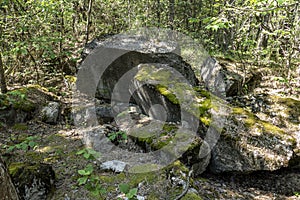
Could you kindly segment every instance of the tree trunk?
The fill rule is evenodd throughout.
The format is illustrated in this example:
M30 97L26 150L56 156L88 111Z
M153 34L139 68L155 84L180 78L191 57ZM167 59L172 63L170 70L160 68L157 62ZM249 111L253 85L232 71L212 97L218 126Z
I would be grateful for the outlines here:
M174 26L175 10L175 0L169 0L169 28L173 30Z
M19 200L19 198L15 188L12 182L7 170L4 162L0 155L0 194L1 200Z
M89 30L91 18L92 6L92 0L89 0L89 2L87 14L87 18L86 31L86 44L88 43L89 39L89 32L90 34Z
M160 27L161 24L161 5L160 0L157 0L156 14L157 16L157 22Z
M2 93L6 93L7 91L6 81L5 78L3 65L2 60L2 56L0 52L0 88Z

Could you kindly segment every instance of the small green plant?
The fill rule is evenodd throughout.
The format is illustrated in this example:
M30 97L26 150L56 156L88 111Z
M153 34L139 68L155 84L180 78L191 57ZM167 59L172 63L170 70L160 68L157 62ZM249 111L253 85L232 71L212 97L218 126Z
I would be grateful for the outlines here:
M294 194L296 197L300 197L300 192L294 192Z
M130 186L127 184L120 184L119 187L120 191L130 200L132 200L136 199L136 197L138 189L136 188L134 188L130 189ZM121 199L120 197L119 199Z
M127 139L127 135L126 133L122 131L117 131L119 132L113 132L108 134L108 137L110 141L115 142L116 142L116 141L120 143L120 142L128 140Z
M91 195L97 196L105 194L106 192L105 188L101 185L99 177L97 175L93 174L94 169L92 165L93 164L88 164L84 169L78 170L78 174L82 176L81 177L77 179L78 185L85 185L85 188L93 194Z
M92 195L96 196L100 196L106 193L106 192L105 188L102 187L99 177L92 172L94 172L94 168L92 164L89 164L83 169L78 170L78 173L81 177L77 179L78 185L85 185L85 188L89 191L90 191ZM86 148L77 152L76 155L82 155L85 159L90 160L94 160L100 157L100 153L90 148Z
M77 152L76 154L79 155L83 155L84 158L90 160L94 160L100 157L100 153L90 148L87 148L83 149Z
M40 137L36 136L30 136L25 139L25 140L20 143L13 145L4 145L3 148L5 148L7 153L8 153L16 149L23 150L29 150L30 148L35 149L38 145L39 144L35 141ZM14 140L17 138L14 137L10 139Z
M78 175L79 173L82 177L77 180L79 185L87 184L86 183L87 181L91 174L92 174L93 170L94 170L92 165L90 164L88 164L84 169L80 170L78 170Z
M26 95L19 90L14 90L7 93L9 96L12 96L22 100L25 100L26 99Z

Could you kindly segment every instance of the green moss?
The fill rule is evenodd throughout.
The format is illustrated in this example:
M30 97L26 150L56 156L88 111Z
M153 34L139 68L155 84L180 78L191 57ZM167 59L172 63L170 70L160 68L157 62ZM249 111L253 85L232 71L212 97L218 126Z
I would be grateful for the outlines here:
M150 193L147 197L148 200L159 200L159 198L155 195L157 194Z
M67 75L63 77L71 84L74 83L76 83L77 79L77 77L75 76Z
M163 126L163 130L168 133L178 130L178 127L174 124L166 124Z
M46 158L45 158L42 160L46 163L57 163L58 160L59 162L60 157L58 156L51 156Z
M242 115L243 117L243 121L247 129L259 129L255 131L260 131L261 133L268 134L281 137L289 136L283 130L276 126L271 124L271 123L261 120L252 113L243 109L244 108L233 108L232 111L233 114L238 115ZM296 142L292 139L288 139L293 143Z
M250 116L244 120L245 124L247 127L251 127L255 125L257 123L257 119L255 119L252 115L250 118Z
M133 167L128 170L130 174L131 173L145 173L149 172L156 171L162 168L162 166L154 164L140 164L142 165L137 165Z
M131 187L137 187L139 183L141 183L145 181L147 181L149 185L150 184L155 184L160 179L160 175L158 173L150 172L148 173L144 173L130 174L128 178L129 180L128 182Z
M210 92L206 91L208 90L201 89L197 87L194 87L194 90L197 92L198 96L209 98L211 98L211 96Z
M159 84L159 85L154 86L156 87L156 91L157 90L169 100L174 104L180 104L180 103L177 97L169 90L168 89L168 88L164 86Z
M281 129L278 127L271 124L267 122L261 121L261 123L263 127L264 130L270 133L274 133L285 134L285 132Z
M116 180L115 176L111 175L100 175L99 178L102 183L105 183L110 184L115 182Z
M35 151L28 151L24 156L24 158L28 161L34 162L38 163L39 162L43 159L42 156L44 156L40 153Z
M146 81L150 79L151 80L162 81L166 80L170 80L171 76L171 72L167 70L163 69L157 70L159 69L154 66L150 66L147 64L148 65L144 65L138 73L135 78L140 81Z
M212 104L211 99L205 99L204 101L199 104L199 108L200 114L201 115L205 114L211 107L212 109Z
M24 167L25 165L24 163L20 162L14 162L16 163L11 163L8 168L9 174L13 176L15 176L15 175L18 171L19 169Z
M186 173L190 172L189 171L189 170L180 160L176 160L176 161L172 163L165 168L166 171L173 171L174 174L181 176L181 172Z
M47 140L50 142L59 142L66 141L67 143L67 139L61 134L54 134L49 136L48 135Z
M152 148L156 150L160 149L169 144L169 142L173 139L169 138L168 139L164 141L160 140L157 142L151 145Z
M202 200L202 198L196 194L194 193L189 192L180 200Z
M17 123L19 124L15 124L12 128L12 129L22 131L28 130L28 126L26 124L22 123Z
M26 87L23 88L26 89L28 91L36 90L37 89L45 92L49 92L49 90L48 89L37 84L31 84L33 85L29 85Z
M182 105L182 109L197 117L206 125L210 125L210 116L208 112L211 108L218 109L212 105L212 98L217 98L212 96L209 92L202 89L196 87L192 88L189 84L185 83L178 77L171 77L172 73L166 69L159 69L154 66L144 65L140 70L136 76L136 79L140 81L146 81L151 80L154 84L157 91L164 96L171 102L176 105L180 104ZM190 98L188 103L186 101L187 95L193 97L192 102Z
M234 107L233 109L232 107L232 113L235 114L246 114L246 111L242 108L238 107Z
M207 126L209 126L211 122L211 118L209 118L206 116L202 117L200 117L200 121Z

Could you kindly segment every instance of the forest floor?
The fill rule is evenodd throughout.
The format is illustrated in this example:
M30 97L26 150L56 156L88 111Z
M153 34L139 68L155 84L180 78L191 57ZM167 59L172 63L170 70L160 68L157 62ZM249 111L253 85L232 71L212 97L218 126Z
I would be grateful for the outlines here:
M174 184L170 178L170 170L166 170L149 174L138 174L116 173L100 170L98 165L95 161L87 160L81 155L77 155L78 150L85 148L83 144L82 139L75 127L67 123L61 123L57 125L50 125L37 120L33 120L23 124L18 124L1 130L0 140L0 144L14 144L29 136L39 136L36 141L37 146L33 149L24 150L18 149L8 153L1 149L8 164L15 162L41 162L51 164L56 174L56 189L51 199L57 200L109 199L115 199L122 194L118 188L119 184L126 183L133 188L138 188L138 195L146 197L146 199L174 199L183 192L182 185ZM294 169L282 169L274 172L257 172L246 175L239 175L227 174L217 175L205 172L198 177L193 177L190 185L192 189L189 190L204 199L255 199L264 200L273 199L292 200L300 199L300 188L294 188L296 182L300 183L300 172ZM274 94L293 98L300 101L300 79L295 79L288 84L283 80L273 77L265 77L260 87L254 92L259 93ZM78 180L80 176L77 171L85 168L88 163L92 163L94 167L94 173L100 177L101 186L107 191L106 193L94 198L84 186L78 186ZM70 104L70 100L66 96L63 100Z
M34 150L29 150L25 152L21 150L17 150L9 154L6 154L7 163L22 162L41 162L51 164L56 174L56 188L52 199L56 200L65 199L63 200L72 199L76 200L91 199L117 199L116 197L122 193L118 191L118 185L122 183L127 183L133 187L139 187L139 195L149 197L145 199L173 199L180 194L183 189L180 185L174 185L165 172L160 172L154 173L154 176L149 177L149 174L141 174L137 176L123 173L117 175L112 172L105 172L102 170L98 170L97 174L101 176L103 188L108 188L108 193L100 197L93 197L85 187L78 185L77 181L79 177L77 170L84 169L90 161L86 160L81 156L75 154L80 150L84 148L81 138L77 135L75 130L70 127L67 128L60 125L55 126L37 122L28 122L28 130L21 133L17 130L10 129L7 133L1 134L1 143L9 143L10 139L2 136L12 134L26 137L30 135L41 136L37 141L38 147ZM217 175L206 172L198 177L194 177L191 186L198 194L203 199L246 199L269 200L273 199L292 200L300 199L300 195L292 190L295 190L293 182L300 182L300 172L293 169L284 169L273 172L259 172L246 175L237 175L227 174Z

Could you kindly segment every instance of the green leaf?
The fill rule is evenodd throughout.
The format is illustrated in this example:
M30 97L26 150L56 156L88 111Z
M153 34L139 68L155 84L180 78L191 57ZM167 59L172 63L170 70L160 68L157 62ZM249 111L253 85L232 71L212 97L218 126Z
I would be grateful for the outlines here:
M100 157L100 153L96 151L93 149L87 149L87 152L93 156L93 158L99 158Z
M94 155L92 154L96 154L98 153L94 150L89 148L87 150L88 153Z
M79 185L82 185L86 183L88 179L88 177L86 176L84 177L82 177L77 180Z
M119 187L120 191L125 194L127 194L128 193L130 188L128 184L120 184Z
M97 190L92 190L90 191L93 196L98 196L99 195L99 191Z
M117 135L116 133L111 133L109 136L109 140L113 141L114 140L116 139Z
M90 158L90 154L88 153L84 153L83 156L84 158L89 159Z
M130 199L134 197L135 196L136 196L138 189L136 188L134 188L130 190L126 195L126 197Z
M189 22L192 23L198 23L200 20L201 19L193 18L189 18Z
M281 5L284 3L284 0L277 0L278 4Z
M122 137L124 140L127 140L127 135L125 134L123 134Z
M91 173L92 173L94 169L92 165L90 164L89 163L85 169L87 171Z
M35 145L36 147L36 143L34 141L30 141L28 144L29 146L33 148Z
M100 190L100 194L105 194L107 192L106 189L105 189L101 187Z
M12 151L17 147L13 146L10 146L7 150L8 153Z
M87 176L91 174L91 173L85 170L78 170L78 172L80 175Z
M80 155L86 152L86 150L84 149L81 150L76 153L76 155Z
M31 136L30 136L25 139L29 141L37 139L37 137Z
M86 176L91 175L91 174L93 171L93 166L89 164L89 166L88 164L86 168L82 170L78 170L78 173L81 175Z
M29 145L25 143L21 143L20 146L22 150L27 150L28 146Z

